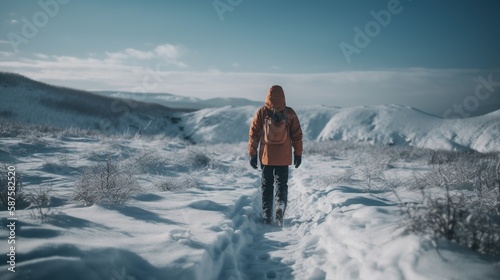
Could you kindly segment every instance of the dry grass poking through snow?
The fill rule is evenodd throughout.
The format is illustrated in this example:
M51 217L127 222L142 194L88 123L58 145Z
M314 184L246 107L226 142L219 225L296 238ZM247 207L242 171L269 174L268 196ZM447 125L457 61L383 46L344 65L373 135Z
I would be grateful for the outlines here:
M326 183L343 182L349 183L358 181L364 187L367 192L378 190L393 191L397 194L400 188L418 193L421 199L409 201L401 198L402 214L402 223L407 231L427 236L434 239L444 238L485 254L494 255L500 254L500 154L482 154L471 151L464 152L444 151L437 151L408 147L401 147L379 146L341 142L324 142L306 146L305 153L318 154L335 158L351 158L352 167L345 170L342 174L333 177L325 175L323 179ZM388 178L385 174L398 163L411 163L416 162L428 166L428 171L415 173L412 180L402 181L397 178Z

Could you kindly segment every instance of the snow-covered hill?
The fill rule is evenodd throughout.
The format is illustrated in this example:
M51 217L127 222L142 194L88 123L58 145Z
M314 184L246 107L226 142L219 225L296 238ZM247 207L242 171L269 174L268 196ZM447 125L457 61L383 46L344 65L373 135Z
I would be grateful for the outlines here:
M95 93L106 96L113 97L136 100L151 103L157 103L171 108L188 109L196 109L196 110L208 108L217 108L227 106L258 106L262 103L242 98L218 98L204 99L192 97L188 97L180 96L168 93L152 93L130 92L106 91L95 91Z
M316 140L329 140L362 141L378 144L403 145L407 144L418 147L434 149L455 150L471 149L482 152L500 151L500 110L483 116L464 119L446 119L438 118L409 107L394 105L386 106L368 106L342 109L330 119Z
M442 119L407 106L395 105L382 105L378 106L366 106L346 108L336 108L323 106L295 107L301 123L305 139L322 141L331 140L338 140L360 142L366 142L379 145L407 145L432 149L457 150L466 150L471 149L481 152L491 152L500 151L500 110L483 116L464 119ZM186 114L183 119L183 124L190 139L198 143L227 143L247 141L248 137L248 128L253 116L259 107L248 107L206 109Z
M249 124L260 105L247 100L223 99L202 100L163 94L105 93L114 97L100 95L82 91L51 86L31 80L15 74L0 73L0 118L36 124L41 124L59 127L75 127L87 129L95 129L111 133L135 133L139 130L147 134L161 133L186 139L198 143L237 143L247 141ZM500 110L483 116L461 119L443 119L407 106L395 105L364 106L347 108L329 107L321 105L302 107L289 104L298 114L306 140L337 140L363 142L379 145L407 145L431 149L464 150L472 149L481 152L491 152L500 151ZM181 107L196 104L203 107L212 107L190 112L163 106L170 104ZM143 101L159 102L163 105L143 102ZM235 106L235 104L249 104L253 105ZM121 98L134 98L142 101Z
M163 133L172 136L178 136L180 132L179 127L176 123L180 120L180 115L188 110L173 109L157 104L103 96L84 91L54 86L38 82L16 74L6 73L0 73L0 118L25 123L64 128L72 127L93 130L108 133L134 133L139 132L149 134Z

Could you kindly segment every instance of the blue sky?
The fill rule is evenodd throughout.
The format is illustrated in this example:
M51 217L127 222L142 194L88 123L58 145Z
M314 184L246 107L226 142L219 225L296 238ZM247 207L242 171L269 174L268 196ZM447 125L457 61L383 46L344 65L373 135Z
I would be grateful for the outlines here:
M219 97L242 97L262 101L267 89L271 84L283 84L290 106L321 104L336 106L350 106L394 103L412 106L437 115L451 117L473 116L500 109L500 1L459 1L389 0L357 1L250 0L106 1L52 0L30 1L0 0L0 71L17 72L49 83L91 90L114 90L170 93L204 98Z

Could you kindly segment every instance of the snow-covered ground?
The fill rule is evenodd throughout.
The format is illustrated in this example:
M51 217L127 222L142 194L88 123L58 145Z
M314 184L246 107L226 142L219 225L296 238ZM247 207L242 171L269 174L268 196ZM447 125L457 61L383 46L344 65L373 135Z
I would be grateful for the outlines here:
M26 190L51 187L51 211L46 213L44 224L29 209L16 211L16 273L9 272L5 260L0 267L0 279L109 279L116 280L149 279L497 279L500 274L500 259L482 255L441 239L437 245L425 238L403 233L399 202L392 191L380 186L374 186L366 193L366 183L356 175L350 183L331 180L366 163L353 151L331 156L305 152L302 167L291 169L289 185L289 205L282 228L261 223L259 183L261 174L249 167L245 143L225 144L188 145L181 140L163 137L147 137L125 138L63 134L40 134L35 137L18 136L0 139L0 162L14 165L22 177ZM123 205L101 203L89 206L70 200L76 185L86 167L109 159L116 162L124 173L133 175L143 190ZM384 171L387 176L403 179L429 169L426 163L418 160L413 162L395 161L391 169ZM403 185L395 189L402 198L409 200L418 195ZM0 241L4 260L9 232L3 226L0 231ZM7 211L0 211L2 225L7 223ZM305 147L316 144L306 141ZM172 190L161 189L167 184Z

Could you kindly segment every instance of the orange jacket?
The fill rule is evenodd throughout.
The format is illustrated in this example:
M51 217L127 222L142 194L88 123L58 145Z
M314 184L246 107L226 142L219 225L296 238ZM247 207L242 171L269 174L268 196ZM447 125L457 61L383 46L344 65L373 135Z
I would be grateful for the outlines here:
M294 155L301 156L303 148L302 145L302 132L299 120L295 112L292 108L286 106L285 96L282 87L274 85L270 88L266 97L265 106L261 107L256 113L251 124L249 132L248 152L250 156L257 155L257 151L260 141L260 150L259 155L260 161L263 165L280 166L287 166L292 164L292 147L293 145ZM281 113L286 107L286 116L289 128L290 139L284 143L271 145L263 141L263 132L264 120L267 115L274 110Z

